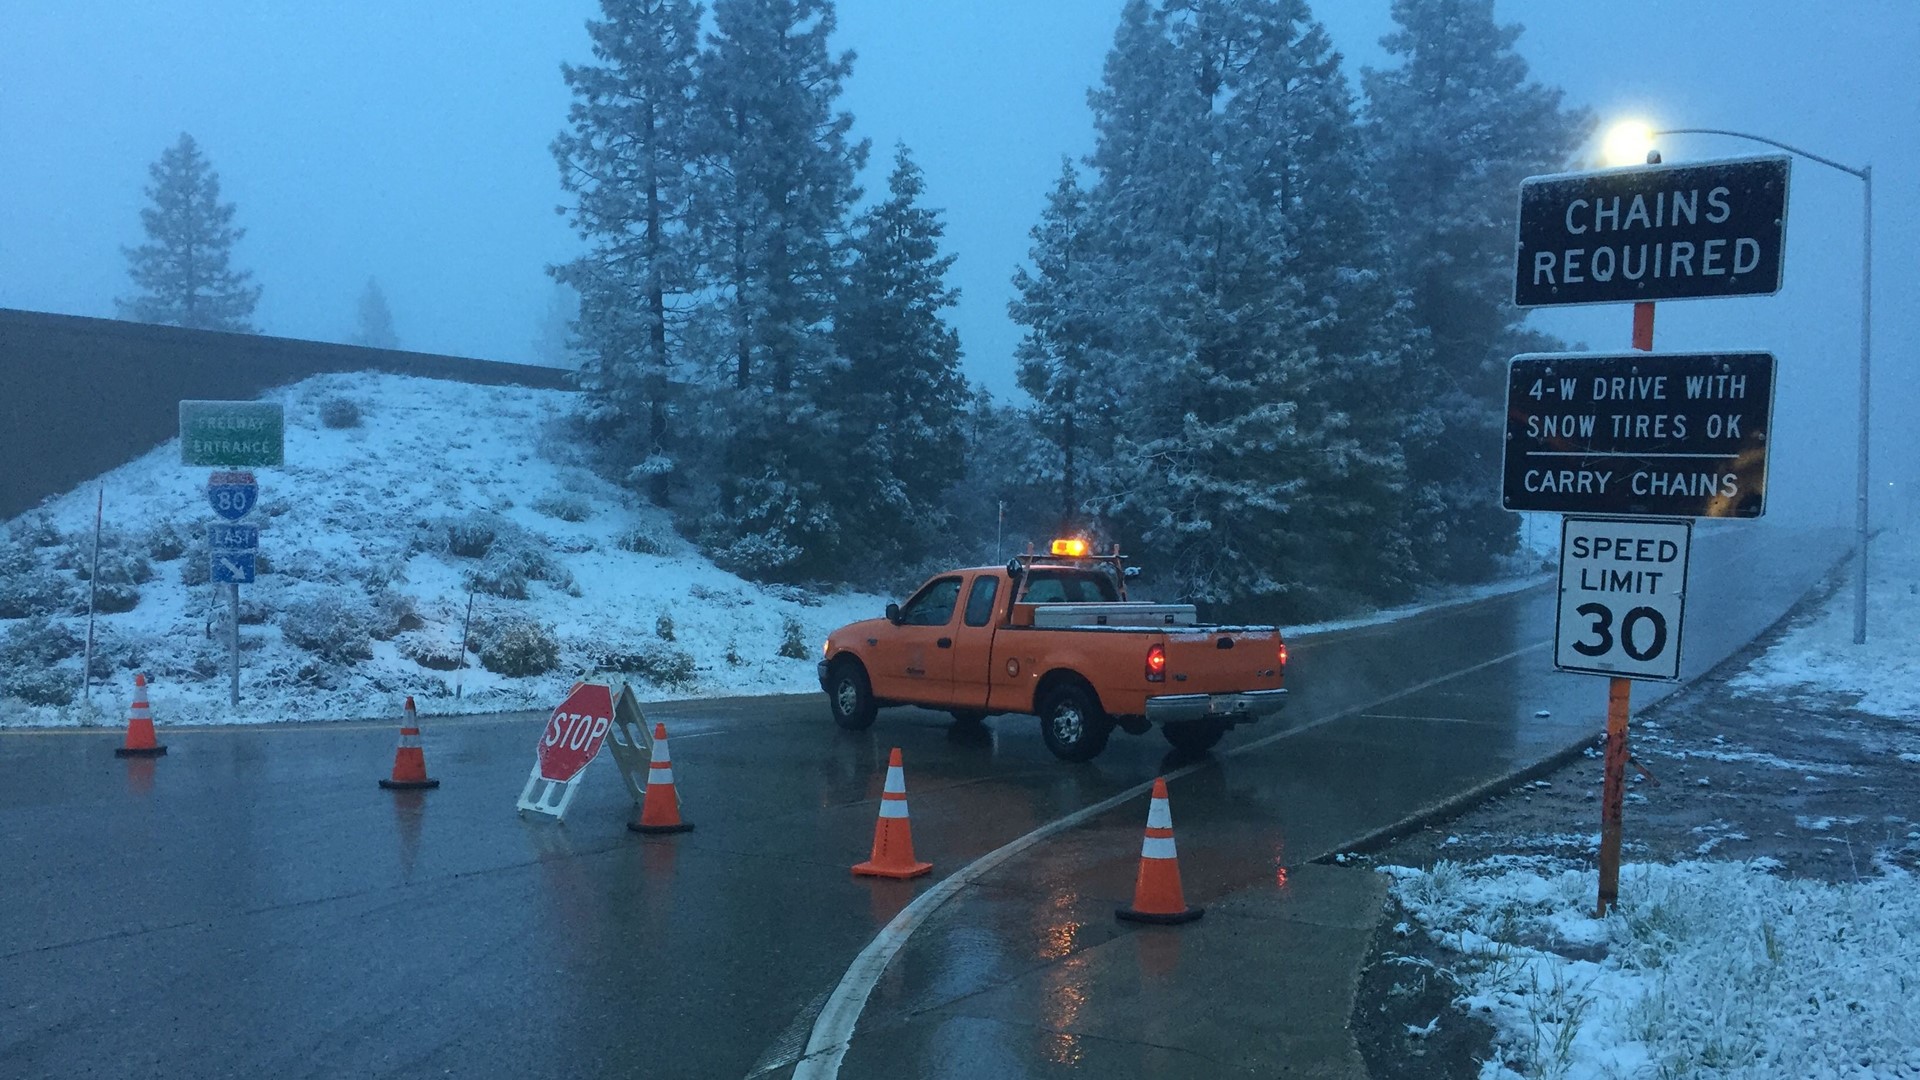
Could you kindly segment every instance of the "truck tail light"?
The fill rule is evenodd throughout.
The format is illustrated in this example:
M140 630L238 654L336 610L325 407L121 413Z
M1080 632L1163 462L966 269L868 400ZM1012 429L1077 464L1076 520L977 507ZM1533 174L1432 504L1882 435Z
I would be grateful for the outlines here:
M1277 661L1280 669L1284 670L1287 664L1288 658L1288 650L1284 641L1280 641L1277 647Z
M1166 656L1164 645L1156 644L1151 646L1146 656L1145 667L1145 677L1148 682L1161 682L1165 681Z

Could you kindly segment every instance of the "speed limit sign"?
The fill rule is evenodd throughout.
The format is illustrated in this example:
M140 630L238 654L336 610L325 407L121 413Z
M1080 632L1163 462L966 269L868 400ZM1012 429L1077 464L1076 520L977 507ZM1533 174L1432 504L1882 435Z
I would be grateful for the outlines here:
M1649 680L1678 681L1681 635L1691 531L1691 521L1568 517L1563 522L1555 661L1558 670Z

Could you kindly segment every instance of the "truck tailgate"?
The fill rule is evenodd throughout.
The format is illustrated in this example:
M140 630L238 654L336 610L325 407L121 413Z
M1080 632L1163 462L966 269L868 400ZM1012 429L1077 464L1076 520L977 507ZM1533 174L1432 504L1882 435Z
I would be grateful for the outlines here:
M1191 630L1166 629L1166 694L1215 694L1277 689L1283 686L1284 668L1282 639L1276 627L1197 627Z

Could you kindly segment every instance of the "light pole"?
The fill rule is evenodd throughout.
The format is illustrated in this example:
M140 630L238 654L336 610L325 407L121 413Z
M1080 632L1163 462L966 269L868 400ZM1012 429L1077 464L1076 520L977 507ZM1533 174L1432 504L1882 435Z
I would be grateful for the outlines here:
M1616 127L1608 140L1609 157L1625 157L1632 153L1633 144L1639 144L1642 159L1654 136L1687 134L1718 135L1765 144L1854 176L1863 182L1863 236L1860 347L1856 529L1857 543L1853 644L1860 645L1866 642L1867 568L1869 533L1869 450L1871 369L1872 165L1855 168L1774 139L1731 130L1708 128L1673 128L1653 131L1641 124L1623 124Z

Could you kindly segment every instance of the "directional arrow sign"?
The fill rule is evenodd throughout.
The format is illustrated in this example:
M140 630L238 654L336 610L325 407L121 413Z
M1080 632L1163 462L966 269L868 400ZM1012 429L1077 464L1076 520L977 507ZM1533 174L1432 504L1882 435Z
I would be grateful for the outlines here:
M1758 518L1764 514L1775 358L1767 353L1692 354L1636 352L1612 355L1538 354L1516 357L1510 365L1502 499L1507 510L1626 516Z
M226 551L214 550L211 555L210 576L212 582L218 584L252 584L255 579L255 553L251 551Z

